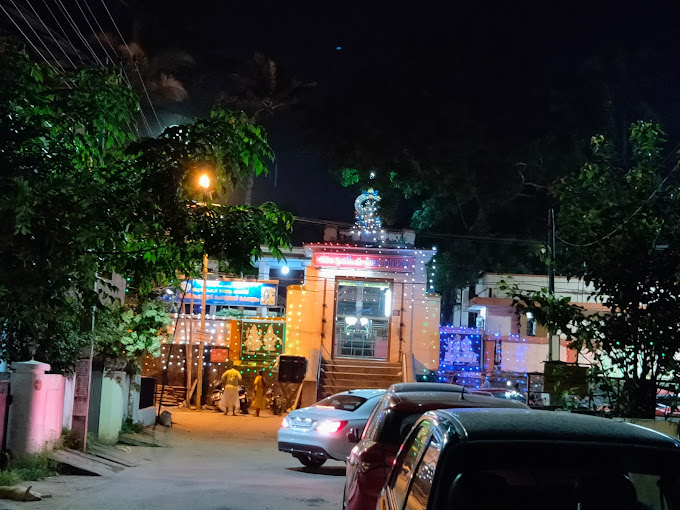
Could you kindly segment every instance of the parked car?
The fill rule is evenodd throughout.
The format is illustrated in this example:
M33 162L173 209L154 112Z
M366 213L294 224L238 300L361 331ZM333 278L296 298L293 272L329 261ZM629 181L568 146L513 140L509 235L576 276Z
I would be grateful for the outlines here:
M476 394L492 396L498 398L515 400L519 402L526 403L526 398L524 394L513 389L503 388L485 388L481 389L476 389L470 390L472 394Z
M348 440L347 433L350 429L359 429L363 428L370 414L386 390L382 389L358 389L335 394L308 407L292 411L284 418L278 433L278 450L290 453L304 465L310 467L319 467L329 459L333 459L345 461L354 444Z
M659 403L658 402L655 411L655 416L661 417L672 418L676 418L680 417L680 409Z
M347 461L345 489L343 495L343 508L354 510L374 510L381 490L388 476L399 447L413 425L424 412L435 409L459 407L506 407L527 409L525 405L511 400L501 399L490 396L464 392L462 387L456 387L449 384L419 383L415 385L394 385L383 395L368 421L362 436L358 443L352 450ZM350 440L358 440L358 431L349 432Z
M381 493L377 508L381 510L424 509L432 510L507 509L531 510L548 508L552 510L605 509L627 510L650 509L677 510L680 506L680 441L635 425L608 419L562 412L507 409L450 409L428 412L419 419L401 447L386 485Z

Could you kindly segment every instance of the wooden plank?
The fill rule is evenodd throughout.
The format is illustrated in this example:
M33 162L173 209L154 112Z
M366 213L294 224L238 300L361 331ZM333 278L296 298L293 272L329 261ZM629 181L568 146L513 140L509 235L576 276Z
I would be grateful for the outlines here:
M88 451L91 455L117 463L125 467L134 467L139 465L131 459L121 456L119 450L112 447L108 447L96 444L90 444Z
M112 474L114 470L107 466L99 462L73 454L64 450L57 450L50 453L50 457L57 462L68 467L77 474L83 474L93 476L107 476Z
M114 461L102 458L75 450L71 449L65 449L66 452L72 454L89 461L96 462L100 463L108 467L115 472L118 472L124 469L124 466Z

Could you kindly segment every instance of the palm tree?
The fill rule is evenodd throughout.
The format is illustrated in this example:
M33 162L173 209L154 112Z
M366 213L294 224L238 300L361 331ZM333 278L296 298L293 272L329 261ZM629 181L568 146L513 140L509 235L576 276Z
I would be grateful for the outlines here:
M245 72L232 74L233 91L222 94L219 98L219 102L234 109L242 110L248 115L251 122L263 123L265 119L283 110L298 104L300 94L303 89L316 86L315 82L304 83L293 77L282 79L275 61L258 52L249 60ZM246 205L251 205L254 178L251 172L246 182L246 189L244 201Z

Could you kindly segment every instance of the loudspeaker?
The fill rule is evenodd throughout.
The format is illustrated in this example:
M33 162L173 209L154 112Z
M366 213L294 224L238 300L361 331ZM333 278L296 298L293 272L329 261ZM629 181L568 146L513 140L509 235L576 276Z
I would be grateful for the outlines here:
M281 355L279 359L279 367L278 382L302 383L306 372L306 358L301 356L297 356Z

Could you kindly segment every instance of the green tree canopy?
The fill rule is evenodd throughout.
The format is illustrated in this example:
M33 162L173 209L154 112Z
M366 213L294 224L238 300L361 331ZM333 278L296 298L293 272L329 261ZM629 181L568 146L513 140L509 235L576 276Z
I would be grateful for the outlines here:
M0 197L0 320L2 324L3 358L10 361L35 357L62 369L67 368L89 337L93 307L101 304L101 294L95 291L96 274L123 273L143 298L152 295L153 289L167 284L179 273L194 275L204 252L226 261L236 270L250 265L251 258L259 256L261 244L269 245L276 252L288 242L293 216L278 210L275 205L222 207L218 200L253 173L261 174L273 157L263 130L241 114L215 109L210 117L167 129L156 139L134 140L131 127L138 108L137 98L114 71L94 69L65 74L33 63L24 51L6 44L0 48ZM212 187L199 194L197 183L199 173L210 173Z
M660 127L651 123L639 122L632 125L628 142L630 153L624 156L603 136L592 137L592 157L579 171L558 181L552 190L560 206L556 221L562 248L557 258L559 272L584 279L595 288L588 299L601 303L608 309L606 313L588 313L564 299L553 298L544 291L534 293L511 289L520 307L534 312L536 318L553 329L567 334L573 348L593 351L598 366L605 374L624 377L624 392L621 413L631 416L653 417L657 383L674 378L677 372L680 347L680 213L677 156L665 150L665 136Z

